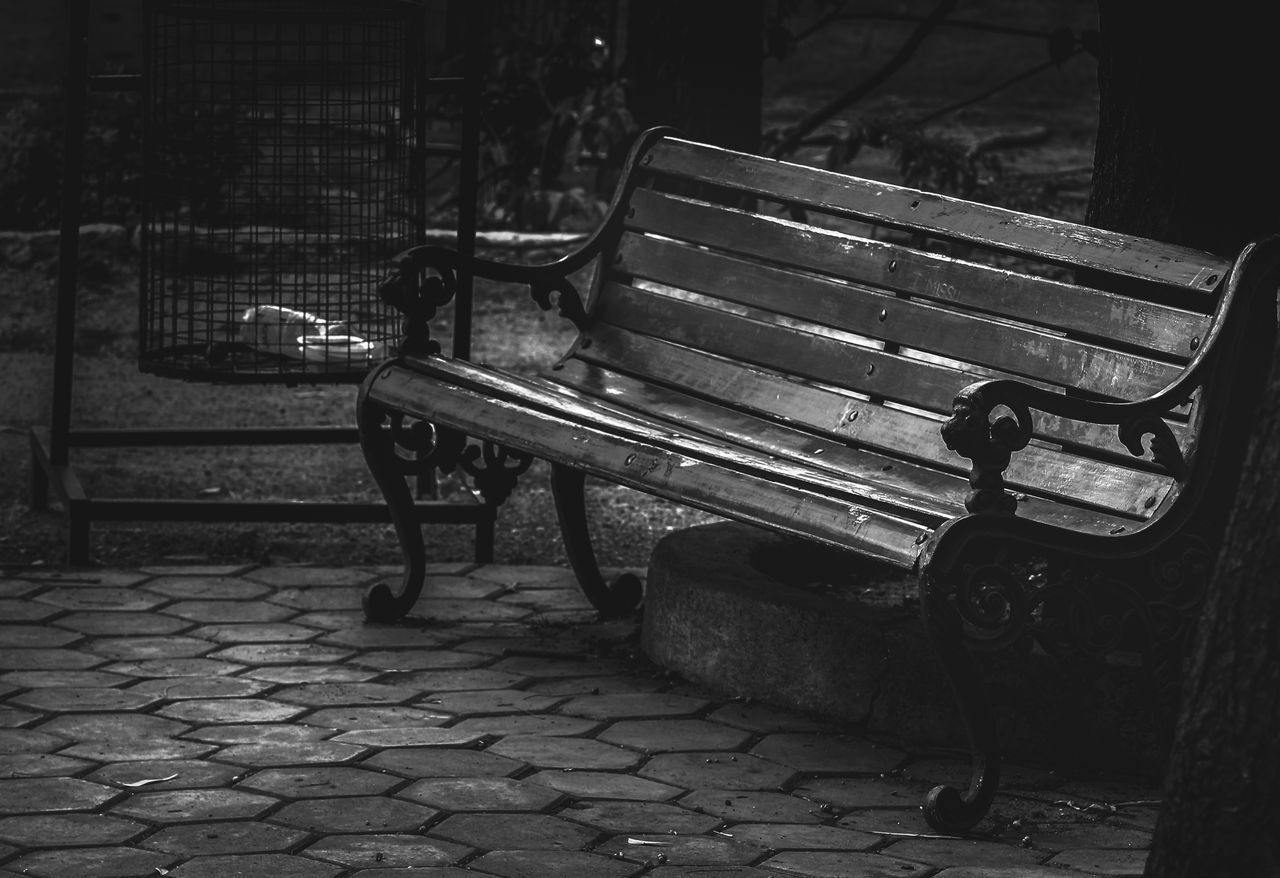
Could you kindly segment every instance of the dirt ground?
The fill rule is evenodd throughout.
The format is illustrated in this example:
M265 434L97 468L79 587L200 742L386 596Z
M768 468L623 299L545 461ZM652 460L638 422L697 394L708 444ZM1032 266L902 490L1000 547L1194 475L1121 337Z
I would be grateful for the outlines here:
M353 421L355 386L215 386L143 374L136 364L137 266L129 257L86 261L82 276L72 419L75 427L350 425ZM71 461L91 497L325 500L379 500L356 447L288 446L284 447L157 449L76 449ZM20 265L0 255L0 566L64 563L67 533L60 511L32 512L29 501L30 460L25 431L49 424L56 268L48 259ZM968 143L1007 133L1017 144L998 153L1004 177L1030 190L1053 189L1044 209L1078 219L1086 203L1096 114L1094 63L1083 54L939 117L930 125ZM239 523L126 522L94 525L90 554L97 563L121 566L180 560L342 563L397 563L400 555L392 532L385 526ZM1047 56L1044 38L951 26L937 32L898 75L823 130L838 133L868 118L896 113L925 114L962 104L1040 65ZM853 20L830 28L802 45L790 59L766 61L765 126L788 125L874 70L897 49L910 25L889 21ZM572 336L564 325L534 309L521 290L482 288L476 305L476 357L505 365L531 365L555 355ZM601 561L610 566L644 565L654 541L670 530L710 519L698 512L607 485L591 487ZM535 466L501 513L497 553L503 563L564 564L544 474ZM964 4L958 20L993 22L1009 30L1037 33L1094 26L1094 6L1079 0L1030 3L994 0ZM460 526L436 526L428 534L434 561L470 558L470 531ZM893 181L898 173L889 150L865 148L845 171ZM928 11L929 2L876 3L876 9L895 13ZM795 160L820 163L822 148L803 151Z

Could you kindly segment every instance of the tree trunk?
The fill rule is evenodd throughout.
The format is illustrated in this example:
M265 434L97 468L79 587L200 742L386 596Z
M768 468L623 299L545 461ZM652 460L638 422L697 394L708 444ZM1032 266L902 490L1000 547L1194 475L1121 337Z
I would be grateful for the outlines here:
M628 98L630 110L642 129L655 125L672 125L688 138L755 153L760 147L762 86L763 0L698 0L684 3L677 0L648 0L629 4L627 52L623 70L630 82Z
M1098 69L1100 103L1093 192L1086 221L1093 225L1205 248L1231 256L1246 240L1280 228L1280 162L1276 162L1270 107L1273 102L1274 46L1266 45L1272 32L1262 6L1236 9L1230 13L1154 11L1150 5L1114 0L1099 0L1101 47Z
M1183 701L1172 748L1164 800L1146 873L1149 878L1202 878L1280 875L1280 600L1276 574L1280 569L1280 495L1280 368L1272 361L1246 364L1244 379L1235 391L1259 403L1253 414L1228 428L1229 442L1220 457L1228 466L1218 497L1223 518L1231 510L1184 678ZM1100 0L1099 121L1093 192L1087 217L1091 224L1234 255L1246 241L1280 230L1280 170L1261 84L1272 82L1273 49L1264 45L1269 29L1260 11L1154 12L1149 5ZM1251 330L1268 333L1275 314L1275 297L1252 303ZM1243 459L1242 476L1230 464Z

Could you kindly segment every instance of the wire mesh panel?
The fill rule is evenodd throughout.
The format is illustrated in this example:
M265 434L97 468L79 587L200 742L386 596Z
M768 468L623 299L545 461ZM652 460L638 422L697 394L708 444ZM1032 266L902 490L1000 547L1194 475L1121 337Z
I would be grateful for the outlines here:
M293 382L356 380L395 343L397 312L379 301L375 290L393 253L421 240L425 209L418 151L422 140L422 6L404 0L153 0L147 4L143 252L140 365L144 371L212 381Z

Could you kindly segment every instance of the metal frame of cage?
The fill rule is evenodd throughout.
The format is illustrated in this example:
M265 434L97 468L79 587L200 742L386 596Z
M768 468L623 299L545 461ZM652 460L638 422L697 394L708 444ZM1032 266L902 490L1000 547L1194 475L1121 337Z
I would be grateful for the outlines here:
M378 298L377 287L393 254L422 240L426 209L419 147L425 139L421 6L397 0L148 0L145 8L144 191L139 362L144 371L181 378L260 383L357 380L395 345L398 313Z
M51 494L62 503L68 527L67 562L75 567L89 563L90 528L93 521L131 521L390 522L386 503L307 501L208 501L164 498L117 498L88 496L71 461L71 449L251 445L356 444L358 438L355 426L161 428L72 428L72 413L86 104L89 90L146 90L145 76L132 74L88 75L88 0L72 0L67 9L66 125L54 343L50 423L48 429L30 429L32 510L48 510ZM176 336L151 334L139 363L143 371L221 383L325 383L358 381L370 363L347 355L340 362L314 361L272 351L237 350L238 338L215 335L199 346L180 352L170 343ZM461 138L457 144L422 144L420 152L445 152L458 163L460 194L457 227L458 248L465 253L475 252L475 190L478 167L479 83L481 77L485 3L477 0L463 7L464 68L457 75L429 76L416 83L425 93L452 95L460 108ZM425 499L421 477L415 513L420 521L475 525L475 560L491 561L496 517L492 505ZM469 349L471 296L470 275L460 272L455 302L454 353L465 357ZM143 274L157 270L153 247L161 246L164 260L173 255L145 231ZM176 309L162 310L144 297L140 308L142 320L176 320ZM189 251L199 265L200 254L226 252L208 244L215 235L205 230L203 239ZM317 247L321 256L331 255L332 242L303 231L304 245ZM386 324L360 324L369 337L360 341L385 340ZM406 11L423 8L416 0L383 0ZM235 0L241 9L259 10L254 0ZM361 280L372 279L378 272L371 267ZM297 10L310 0L289 0ZM278 244L286 239L278 234L265 240ZM423 472L428 489L435 472ZM250 236L232 240L259 241L262 236ZM175 6L174 0L146 0ZM139 337L148 333L144 321ZM358 9L358 0L345 4Z

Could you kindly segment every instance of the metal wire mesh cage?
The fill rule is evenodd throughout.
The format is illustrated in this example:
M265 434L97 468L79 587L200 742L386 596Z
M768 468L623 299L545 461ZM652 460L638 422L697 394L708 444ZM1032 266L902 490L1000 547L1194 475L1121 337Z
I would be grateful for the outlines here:
M358 379L395 344L397 312L379 301L376 290L392 254L422 239L425 205L418 145L423 142L422 6L405 0L150 0L146 7L143 263L139 352L142 371L200 380L246 382L337 382Z

